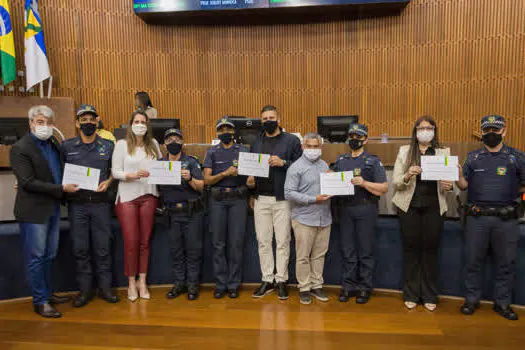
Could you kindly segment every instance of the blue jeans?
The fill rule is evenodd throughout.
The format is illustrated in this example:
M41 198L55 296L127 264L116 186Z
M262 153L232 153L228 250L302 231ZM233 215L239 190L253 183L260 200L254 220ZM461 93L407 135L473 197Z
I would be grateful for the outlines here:
M33 302L36 305L41 305L47 303L52 293L51 286L51 269L52 263L57 254L59 238L60 220L60 206L57 205L53 216L49 217L45 224L37 224L25 222L19 222L20 230L23 243L23 249L24 259L28 281L32 290Z

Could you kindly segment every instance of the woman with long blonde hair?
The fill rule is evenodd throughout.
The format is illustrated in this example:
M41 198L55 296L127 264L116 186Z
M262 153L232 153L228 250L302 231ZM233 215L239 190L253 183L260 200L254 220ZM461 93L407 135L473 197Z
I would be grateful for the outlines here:
M158 192L156 186L146 183L149 172L141 168L143 162L149 160L157 160L161 154L158 142L153 138L148 116L142 109L132 113L127 130L126 139L118 141L113 154L112 165L112 176L120 181L118 187L116 212L121 225L124 243L124 265L125 275L129 278L128 299L133 302L139 298L149 299L150 295L146 284L149 256L149 242L151 237L158 200ZM139 278L137 283L137 273Z

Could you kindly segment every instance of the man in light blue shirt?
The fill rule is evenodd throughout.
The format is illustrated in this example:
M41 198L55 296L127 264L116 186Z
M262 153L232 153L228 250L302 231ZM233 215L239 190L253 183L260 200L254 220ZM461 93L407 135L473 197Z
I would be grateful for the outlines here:
M329 171L329 167L321 158L322 139L317 133L307 133L303 140L303 155L297 161L292 164L288 170L284 187L285 199L290 201L292 206L291 215L296 245L296 276L299 284L300 294L300 300L302 304L311 304L311 295L321 301L329 301L322 288L323 282L323 272L325 255L328 249L331 225L332 221L330 207L330 196L321 194L320 174Z

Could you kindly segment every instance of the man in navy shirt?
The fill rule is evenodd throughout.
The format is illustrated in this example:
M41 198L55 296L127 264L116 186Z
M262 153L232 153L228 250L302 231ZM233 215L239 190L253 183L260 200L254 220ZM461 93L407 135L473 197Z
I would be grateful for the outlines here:
M203 166L205 184L211 186L210 218L211 222L212 239L214 250L213 261L216 283L214 297L218 299L224 297L227 291L229 298L237 298L242 276L242 272L244 241L246 231L247 209L247 196L246 177L238 175L237 169L239 152L248 152L247 147L234 143L235 126L231 120L226 117L217 121L216 128L220 144L208 149Z
M92 284L93 278L92 259L96 267L99 293L99 297L110 303L115 303L119 301L118 296L112 291L111 220L111 201L107 191L112 181L111 172L111 163L114 147L113 142L102 138L96 133L98 124L96 108L92 105L84 104L78 108L76 116L76 126L78 130L79 136L65 141L62 147L65 163L101 170L97 191L83 190L67 195L70 230L76 263L77 281L80 292L73 303L73 307L82 307L88 304L92 297Z
M340 207L339 212L340 222L341 248L343 260L342 290L339 298L340 302L347 302L350 297L357 296L356 302L362 304L367 303L371 295L374 265L374 259L373 255L375 238L375 231L378 214L378 200L380 196L388 191L388 186L385 169L377 156L368 153L363 149L368 140L368 128L361 124L352 124L349 129L348 140L351 152L339 156L331 170L338 172L349 171L353 173L352 183L355 187L355 195L339 198Z
M78 191L78 186L73 184L62 184L62 155L57 141L53 136L53 129L55 117L53 112L48 106L34 106L28 112L29 118L30 134L25 136L12 146L10 154L11 165L18 185L14 210L14 215L19 224L23 247L24 261L33 298L34 311L43 317L58 318L62 314L52 305L68 302L70 298L53 295L51 285L51 266L56 256L58 248L60 224L60 205L64 193Z
M517 243L519 235L517 201L521 193L525 193L525 154L504 144L503 139L506 134L506 124L504 116L490 115L483 118L481 122L482 138L485 147L469 153L459 176L458 187L463 190L468 189L468 202L465 232L466 266L467 270L466 283L466 300L460 311L464 314L472 315L478 307L482 291L482 269L488 248L492 247L492 254L496 267L493 297L494 301L493 310L509 320L517 320L518 316L510 307L515 276Z
M261 298L277 289L279 299L284 300L288 298L286 283L288 279L288 270L291 234L291 210L289 201L285 200L284 187L287 171L291 164L301 157L302 151L300 140L294 135L284 132L280 126L280 117L276 107L268 105L262 108L261 113L262 124L264 130L252 145L251 152L256 153L269 154L270 171L268 178L257 177L248 179L248 185L255 188L254 215L255 225L262 276L262 285L251 295L255 298ZM273 246L274 230L276 243L276 255L274 261Z
M188 300L196 300L199 295L199 282L202 264L203 232L204 207L201 198L201 194L204 184L200 163L193 157L186 155L183 151L183 133L178 129L169 129L165 131L164 140L168 155L163 161L181 161L181 185L159 185L162 200L170 218L170 229L172 264L174 280L174 286L167 294L167 299L175 298L186 292L188 293Z

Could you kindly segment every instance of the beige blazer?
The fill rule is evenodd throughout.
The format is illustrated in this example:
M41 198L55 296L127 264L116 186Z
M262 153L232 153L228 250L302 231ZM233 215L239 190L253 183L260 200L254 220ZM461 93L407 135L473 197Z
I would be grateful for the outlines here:
M415 189L416 181L416 177L414 176L410 179L408 183L404 182L405 170L405 164L409 155L410 145L403 145L399 150L395 164L393 174L393 179L392 179L394 190L394 195L392 201L394 205L404 212L408 211ZM438 186L438 196L441 215L444 215L448 210L446 197L448 192L442 190L440 186ZM450 156L450 148L443 148L441 149L436 149L436 155Z

